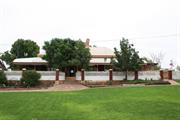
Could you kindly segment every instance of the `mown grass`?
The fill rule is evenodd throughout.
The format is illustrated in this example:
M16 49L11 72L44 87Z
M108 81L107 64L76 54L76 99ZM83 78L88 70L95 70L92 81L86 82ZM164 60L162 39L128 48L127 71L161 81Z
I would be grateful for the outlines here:
M0 120L112 120L173 120L180 120L180 86L151 86L149 87L136 87L104 88L86 89L88 90L69 92L38 92L0 93Z
M174 80L179 83L180 83L180 80Z

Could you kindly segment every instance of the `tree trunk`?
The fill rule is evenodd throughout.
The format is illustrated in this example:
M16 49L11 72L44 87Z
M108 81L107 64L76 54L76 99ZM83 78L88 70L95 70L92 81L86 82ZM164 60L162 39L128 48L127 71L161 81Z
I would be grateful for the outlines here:
M135 73L135 76L134 80L138 80L138 71L137 70L133 73Z
M126 70L125 73L125 81L127 81L128 74L128 70Z

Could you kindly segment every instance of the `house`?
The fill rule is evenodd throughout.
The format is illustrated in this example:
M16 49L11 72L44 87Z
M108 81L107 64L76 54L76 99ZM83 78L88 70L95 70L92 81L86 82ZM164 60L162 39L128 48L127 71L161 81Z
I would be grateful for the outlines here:
M30 58L18 58L13 61L14 66L15 64L15 69L22 70L22 68L31 69L29 70L33 69L41 71L45 71L48 70L48 63L45 59L44 61L41 57L34 57Z
M93 47L89 45L90 41L88 38L85 43L85 47L90 49L90 54L91 52L92 57L90 61L89 68L89 70L98 71L104 71L110 69L112 67L111 63L111 59L115 57L114 53L111 49L104 47ZM16 64L16 69L20 69L24 68L28 69L43 70L48 70L48 62L42 59L43 54L38 54L39 57L27 58L19 58L14 60L13 63L15 66Z
M140 71L150 71L155 70L156 66L157 68L158 63L144 63L139 65L141 66Z
M101 71L110 70L108 69L112 68L111 60L115 57L114 50L113 52L110 48L102 47L93 47L89 45L90 41L91 40L87 39L85 44L87 48L91 49L90 50L90 54L91 52L92 57L90 61L89 69L93 71Z

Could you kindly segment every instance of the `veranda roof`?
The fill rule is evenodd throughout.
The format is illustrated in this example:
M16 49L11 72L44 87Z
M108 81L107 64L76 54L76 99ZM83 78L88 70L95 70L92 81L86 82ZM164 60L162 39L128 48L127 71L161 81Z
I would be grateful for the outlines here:
M13 61L13 64L18 65L46 65L49 63L45 60L44 60L40 57L34 57L30 58L18 58Z

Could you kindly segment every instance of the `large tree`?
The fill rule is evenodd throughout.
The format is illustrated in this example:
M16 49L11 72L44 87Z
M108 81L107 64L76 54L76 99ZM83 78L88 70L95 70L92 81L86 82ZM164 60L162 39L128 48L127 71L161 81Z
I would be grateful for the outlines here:
M91 55L89 51L89 48L85 48L85 44L80 40L75 41L68 38L67 39L63 39L55 38L50 41L46 41L44 47L43 45L43 49L46 51L46 55L44 57L48 62L50 67L55 68L59 68L62 70L63 70L68 67L75 66L81 68L86 68L89 64L90 58L91 60Z
M23 58L32 57L36 57L39 52L39 46L36 44L37 43L31 40L18 39L18 40L13 43L15 44L13 44L10 52L12 52L10 53L16 56L16 58Z
M128 71L138 71L139 67L140 69L140 64L142 63L142 59L139 57L138 52L139 51L134 50L136 49L132 47L135 45L129 43L128 39L122 38L122 40L120 40L120 51L117 50L117 48L114 48L116 57L116 60L113 61L113 67L117 70L124 71L125 73L125 80L127 80Z
M39 52L39 46L36 44L37 43L31 40L18 39L18 40L14 42L10 51L10 52L8 51L4 52L1 57L2 60L4 61L12 67L12 61L16 58L23 58L32 57L36 57Z

